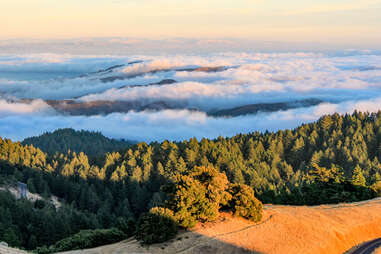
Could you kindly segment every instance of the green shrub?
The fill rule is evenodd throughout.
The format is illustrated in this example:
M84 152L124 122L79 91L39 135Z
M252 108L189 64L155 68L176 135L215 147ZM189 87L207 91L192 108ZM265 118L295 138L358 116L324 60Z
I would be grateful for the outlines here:
M64 239L49 247L50 248L43 247L36 250L37 253L42 254L53 253L65 251L83 249L92 248L113 243L118 242L126 238L125 233L115 228L110 229L85 230L83 230L76 234L70 237Z
M34 253L41 254L48 254L53 253L53 250L48 248L49 247L43 246L41 247L39 247L33 251Z
M149 212L145 214L140 217L137 226L136 239L140 241L141 243L146 244L161 243L173 238L177 233L178 229L178 225L176 221L172 211L166 208L154 207Z
M262 210L263 206L261 202L255 197L253 189L246 185L242 184L232 184L229 189L232 196L230 203L230 207L232 210L235 216L240 216L255 222L259 222L262 218Z

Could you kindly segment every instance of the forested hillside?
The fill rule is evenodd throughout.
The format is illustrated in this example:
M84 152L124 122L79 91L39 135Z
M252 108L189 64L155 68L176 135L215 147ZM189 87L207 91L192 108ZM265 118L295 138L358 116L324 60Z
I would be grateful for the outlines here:
M86 154L72 152L46 154L30 145L24 146L6 139L0 139L0 185L19 181L26 182L30 191L48 196L52 193L66 203L62 209L56 209L46 204L33 204L24 200L16 200L8 194L1 194L0 214L7 214L0 217L0 239L12 239L14 245L32 249L37 246L50 245L63 238L77 233L82 229L110 228L115 227L126 235L135 234L135 224L144 225L144 219L151 220L157 214L170 218L173 211L184 216L175 220L185 229L198 221L207 221L215 217L219 209L227 209L256 221L260 218L254 213L250 215L250 206L260 210L260 205L256 202L239 206L237 201L226 196L257 198L264 203L295 204L313 204L357 201L374 197L381 188L381 112L371 114L355 112L351 115L339 115L325 116L315 123L303 125L296 129L275 132L240 134L231 138L219 138L215 140L191 140L180 142L140 143L119 152L108 153L90 161ZM182 190L186 194L195 193L193 199L199 201L195 207L201 207L208 214L192 211L190 221L184 219L187 215L183 206L178 206L182 201ZM141 215L155 207L162 207L151 210L151 214L138 220ZM137 231L144 240L147 231Z
M69 128L65 129L59 129L53 132L48 132L36 137L27 138L21 143L24 145L32 145L39 148L43 151L52 155L56 153L67 153L69 150L78 153L83 152L90 156L98 156L108 152L116 151L127 148L135 142L122 140L110 139L97 132L93 132L82 130L83 131L78 131Z

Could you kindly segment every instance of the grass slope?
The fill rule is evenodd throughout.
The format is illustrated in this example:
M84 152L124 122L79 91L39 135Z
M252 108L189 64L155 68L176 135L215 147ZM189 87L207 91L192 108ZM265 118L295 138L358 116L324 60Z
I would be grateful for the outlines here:
M333 254L342 253L358 244L381 236L381 198L373 200L347 204L315 206L311 207L303 206L292 206L264 205L264 217L261 223L255 224L241 218L235 218L226 213L218 222L198 225L191 231L186 231L179 234L176 239L166 243L153 245L149 247L140 246L134 238L116 244L105 246L90 250L66 252L65 254L105 254L128 253L209 253L217 254L222 253L266 253L273 254L278 253Z

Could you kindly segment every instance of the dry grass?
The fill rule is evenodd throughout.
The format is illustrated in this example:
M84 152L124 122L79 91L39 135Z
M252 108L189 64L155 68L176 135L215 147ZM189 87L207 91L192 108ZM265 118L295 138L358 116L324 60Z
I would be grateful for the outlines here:
M198 225L191 231L179 233L178 238L164 244L154 245L148 248L141 246L133 239L119 243L90 250L82 251L66 252L72 254L110 254L133 253L227 253L266 253L273 254L277 253L332 254L342 253L359 243L381 237L381 198L370 201L348 204L305 207L265 205L263 221L257 225L240 218L235 218L228 214L224 214L218 222Z
M0 244L0 254L29 254L28 252L13 248L2 246Z

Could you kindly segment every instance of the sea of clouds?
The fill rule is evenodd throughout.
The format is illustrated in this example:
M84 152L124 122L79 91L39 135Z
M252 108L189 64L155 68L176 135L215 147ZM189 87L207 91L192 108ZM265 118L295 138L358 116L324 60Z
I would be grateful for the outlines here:
M19 140L48 131L67 127L99 131L110 137L145 141L180 140L196 137L214 138L220 135L227 136L255 131L275 130L293 128L303 123L314 121L323 115L336 112L349 114L355 110L375 112L381 109L381 54L371 51L349 54L341 52L336 54L312 53L234 53L187 55L172 54L167 56L139 55L131 56L97 55L41 54L0 55L0 136ZM119 113L115 112L107 115L85 116L73 116L55 111L44 101L70 99L78 102L107 101L136 101L155 102L166 101L182 105L183 109ZM268 113L235 117L208 117L207 111L225 109L251 104L264 103L289 102L311 98L323 100L323 104L315 106ZM226 67L217 72L196 71L192 72L184 70L199 67ZM146 86L164 79L174 79L177 83L158 86ZM109 71L104 71L111 66L124 65ZM105 82L103 78L118 77Z

